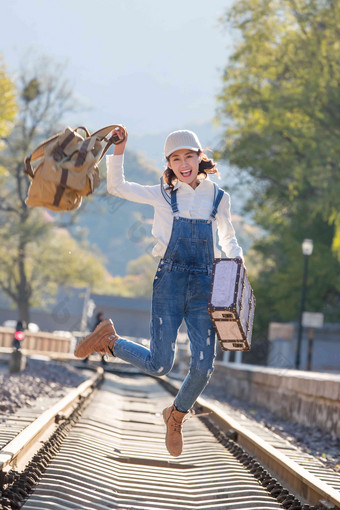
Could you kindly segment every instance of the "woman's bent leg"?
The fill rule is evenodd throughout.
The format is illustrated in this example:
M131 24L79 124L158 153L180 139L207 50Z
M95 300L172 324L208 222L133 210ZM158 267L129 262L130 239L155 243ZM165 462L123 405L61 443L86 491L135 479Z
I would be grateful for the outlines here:
M179 327L183 318L183 311L184 299L179 295L176 274L168 270L164 275L163 273L161 282L154 287L152 302L150 329L150 349L131 341L120 338L115 342L114 349L114 355L134 365L147 373L160 376L169 372L173 366L176 340ZM181 280L184 275L180 274L178 279Z
M147 373L160 376L169 372L173 366L177 333L179 327L170 316L163 314L163 317L152 316L150 324L150 332L151 336L150 343L150 350L143 346L132 341L120 338L115 342L114 349L114 355L132 364Z

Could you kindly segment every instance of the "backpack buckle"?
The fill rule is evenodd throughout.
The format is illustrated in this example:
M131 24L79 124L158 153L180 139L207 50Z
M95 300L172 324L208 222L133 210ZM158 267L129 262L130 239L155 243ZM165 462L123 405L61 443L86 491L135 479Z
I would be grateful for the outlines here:
M58 145L57 145L53 151L52 154L53 158L56 162L60 162L64 157L64 153L62 147Z

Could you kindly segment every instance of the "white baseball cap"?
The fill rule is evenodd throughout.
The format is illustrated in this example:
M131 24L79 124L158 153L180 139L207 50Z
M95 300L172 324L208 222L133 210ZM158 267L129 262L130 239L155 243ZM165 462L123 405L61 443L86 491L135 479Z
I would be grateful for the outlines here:
M187 149L197 151L202 149L200 142L196 134L189 130L178 130L170 133L166 139L164 148L165 158L169 157L174 151L181 149Z

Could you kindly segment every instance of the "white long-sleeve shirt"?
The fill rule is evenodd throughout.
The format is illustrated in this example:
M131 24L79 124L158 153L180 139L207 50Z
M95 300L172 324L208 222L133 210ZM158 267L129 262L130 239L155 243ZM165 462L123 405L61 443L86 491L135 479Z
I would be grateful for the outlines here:
M126 181L124 175L124 155L110 155L106 157L107 173L107 189L110 194L132 201L152 205L154 209L154 218L152 232L157 241L152 251L154 257L163 257L170 239L172 229L173 215L171 207L162 194L161 189L161 184L150 186ZM207 177L194 189L186 183L178 181L176 185L179 216L194 219L209 219L212 211L214 196L214 183ZM214 256L217 258L222 256L220 247L228 258L243 257L243 252L237 241L231 220L230 207L230 196L225 192L219 205L216 217L216 221L212 221L214 248ZM163 185L169 197L171 193L167 189L167 185ZM217 243L217 232L219 247Z

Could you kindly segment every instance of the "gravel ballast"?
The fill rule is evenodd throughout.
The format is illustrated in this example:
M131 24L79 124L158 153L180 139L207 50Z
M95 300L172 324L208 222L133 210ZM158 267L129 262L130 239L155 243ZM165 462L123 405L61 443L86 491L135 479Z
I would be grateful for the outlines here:
M72 388L77 386L83 382L86 378L75 369L64 364L50 361L50 362L34 359L27 359L27 364L25 370L14 374L9 374L8 370L0 374L0 418L4 419L9 415L14 413L21 408L33 406L38 398L62 398Z

